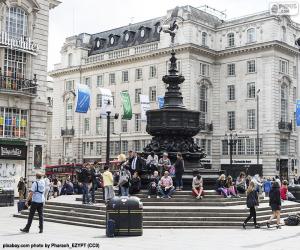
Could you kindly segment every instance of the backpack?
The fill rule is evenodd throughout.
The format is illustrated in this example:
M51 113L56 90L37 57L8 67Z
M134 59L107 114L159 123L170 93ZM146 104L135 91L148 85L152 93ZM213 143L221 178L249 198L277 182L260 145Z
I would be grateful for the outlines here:
M286 217L285 221L284 219L285 225L292 226L297 226L300 222L300 217L297 215L289 215L287 219Z
M119 180L119 185L121 185L121 186L129 181L129 175L128 175L126 170L121 170Z
M116 222L114 220L110 219L107 221L106 230L106 236L109 237L113 237L115 236L115 232Z

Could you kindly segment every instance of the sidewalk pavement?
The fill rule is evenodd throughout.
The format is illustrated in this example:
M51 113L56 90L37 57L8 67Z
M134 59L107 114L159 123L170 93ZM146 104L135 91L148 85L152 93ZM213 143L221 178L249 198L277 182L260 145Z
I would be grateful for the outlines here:
M19 229L25 226L27 220L11 217L17 210L16 206L12 207L0 207L0 249L46 249L48 248L42 247L30 248L31 246L20 248L4 248L4 244L46 244L69 244L70 247L63 247L53 246L48 249L88 249L88 247L72 247L72 243L95 243L101 246L90 249L113 250L125 249L144 250L162 249L167 250L180 250L184 249L189 250L242 250L250 249L265 250L269 249L276 250L298 250L300 239L300 226L294 227L289 227L285 226L278 230L274 228L270 229L254 229L250 228L246 230L240 229L163 229L165 230L150 229L144 230L143 236L139 237L128 237L106 238L104 229L99 229L60 224L49 222L45 222L43 235L38 233L38 221L34 221L29 234L20 233Z

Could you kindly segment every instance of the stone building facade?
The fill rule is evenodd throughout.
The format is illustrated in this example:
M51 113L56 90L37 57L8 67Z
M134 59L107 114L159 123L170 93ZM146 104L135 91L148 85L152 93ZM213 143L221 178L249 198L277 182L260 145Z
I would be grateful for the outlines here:
M0 3L0 148L0 165L1 169L0 186L9 188L11 187L16 188L18 179L22 176L26 176L29 184L33 180L36 170L43 171L44 157L47 150L47 143L46 139L47 133L47 112L46 108L47 100L46 94L47 86L47 66L49 10L57 6L61 2L54 0L1 0Z
M190 6L179 7L178 15L182 17L175 40L175 49L178 60L178 70L186 79L181 88L186 108L201 111L201 131L195 138L201 147L207 151L207 157L202 162L206 168L221 168L235 175L240 171L261 172L267 176L278 174L291 176L299 170L298 157L298 136L295 126L295 102L298 95L299 69L299 50L294 42L300 35L300 25L294 22L287 16L275 16L266 11L230 20L222 20L215 16ZM149 95L151 108L158 108L157 97L164 95L165 87L161 79L167 72L170 49L170 39L168 34L158 32L163 21L171 14L169 10L166 16L94 34L80 34L67 38L61 50L61 61L50 74L54 81L54 92L52 149L51 160L53 164L76 161L105 160L106 120L100 118L101 88L110 88L113 94L115 111L122 114L120 92L129 91L133 110L133 117L131 121L113 120L112 128L111 157L115 158L119 153L132 149L139 151L147 144L150 138L145 131L146 124L140 120L141 109L139 103L139 94ZM78 83L89 85L92 91L92 103L90 111L86 114L78 114L74 112L75 95L73 91ZM257 130L257 95L259 95L259 140L260 144L259 164L257 164L256 144ZM233 164L230 166L228 139L231 132L235 140L233 147Z

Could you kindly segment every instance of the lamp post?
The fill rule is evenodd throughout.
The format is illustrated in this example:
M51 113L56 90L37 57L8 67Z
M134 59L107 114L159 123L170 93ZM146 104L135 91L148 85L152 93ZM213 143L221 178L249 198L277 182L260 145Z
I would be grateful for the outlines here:
M106 108L107 118L107 131L106 148L106 165L109 165L110 159L110 121L111 109L111 105L110 100L108 100Z
M229 135L227 134L225 134L225 138L227 141L227 145L229 145L230 149L230 168L232 168L233 161L232 157L233 153L233 145L236 145L237 141L237 134L232 133L232 131L231 129Z
M257 110L257 141L256 146L257 162L257 169L259 165L259 156L260 152L258 151L260 151L259 138L259 97L260 89L258 89L256 93Z

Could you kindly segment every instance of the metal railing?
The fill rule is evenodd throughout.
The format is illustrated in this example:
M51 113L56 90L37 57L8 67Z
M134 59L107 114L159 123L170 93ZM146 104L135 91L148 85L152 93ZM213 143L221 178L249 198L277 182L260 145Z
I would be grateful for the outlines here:
M32 80L16 77L18 76L10 76L2 75L1 68L0 70L0 90L3 91L3 90L8 92L17 93L27 94L32 95L36 95L37 91L37 83L36 74L34 74L34 78Z
M293 131L292 130L292 122L290 122L280 121L279 123L278 121L278 126L279 130Z
M74 128L68 129L63 129L62 127L61 132L61 136L67 137L70 136L70 137L75 135L75 131Z

